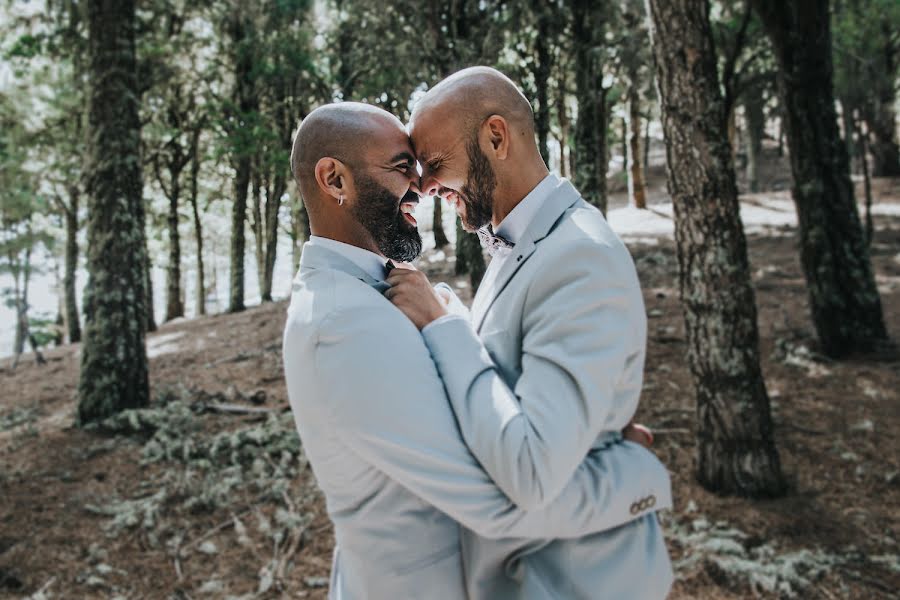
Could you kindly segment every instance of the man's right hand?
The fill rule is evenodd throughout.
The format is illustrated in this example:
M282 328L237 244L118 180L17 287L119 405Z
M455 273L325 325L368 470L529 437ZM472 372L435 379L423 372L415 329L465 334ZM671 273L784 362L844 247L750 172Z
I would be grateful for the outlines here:
M624 439L637 443L649 449L653 442L653 435L649 428L641 424L630 422L622 431Z

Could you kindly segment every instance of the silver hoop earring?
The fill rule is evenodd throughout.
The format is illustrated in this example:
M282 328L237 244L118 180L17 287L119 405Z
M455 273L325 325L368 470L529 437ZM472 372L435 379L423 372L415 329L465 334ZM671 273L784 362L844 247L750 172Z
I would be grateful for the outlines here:
M342 195L340 195L339 200L339 206L342 206L344 202L344 196Z

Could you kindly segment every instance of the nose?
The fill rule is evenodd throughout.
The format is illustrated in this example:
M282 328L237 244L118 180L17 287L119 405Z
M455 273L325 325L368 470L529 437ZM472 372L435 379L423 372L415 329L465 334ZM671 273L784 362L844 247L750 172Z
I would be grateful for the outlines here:
M439 195L439 191L441 187L433 175L426 172L421 179L420 188L424 195L431 197Z

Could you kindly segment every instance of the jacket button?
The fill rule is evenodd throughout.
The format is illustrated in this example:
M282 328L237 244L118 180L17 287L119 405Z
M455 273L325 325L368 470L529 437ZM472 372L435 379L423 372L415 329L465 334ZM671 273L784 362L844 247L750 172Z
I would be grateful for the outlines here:
M638 503L634 502L630 507L630 511L632 515L636 514L640 511L640 507Z
M648 499L648 507L652 507L655 505L656 501L656 499L654 495L651 495Z

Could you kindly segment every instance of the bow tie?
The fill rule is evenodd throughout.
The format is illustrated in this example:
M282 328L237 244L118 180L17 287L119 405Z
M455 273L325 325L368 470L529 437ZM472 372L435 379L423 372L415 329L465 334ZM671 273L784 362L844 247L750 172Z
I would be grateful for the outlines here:
M512 242L494 233L490 224L483 227L476 231L483 248L485 248L491 257L503 257L509 254L514 246Z

